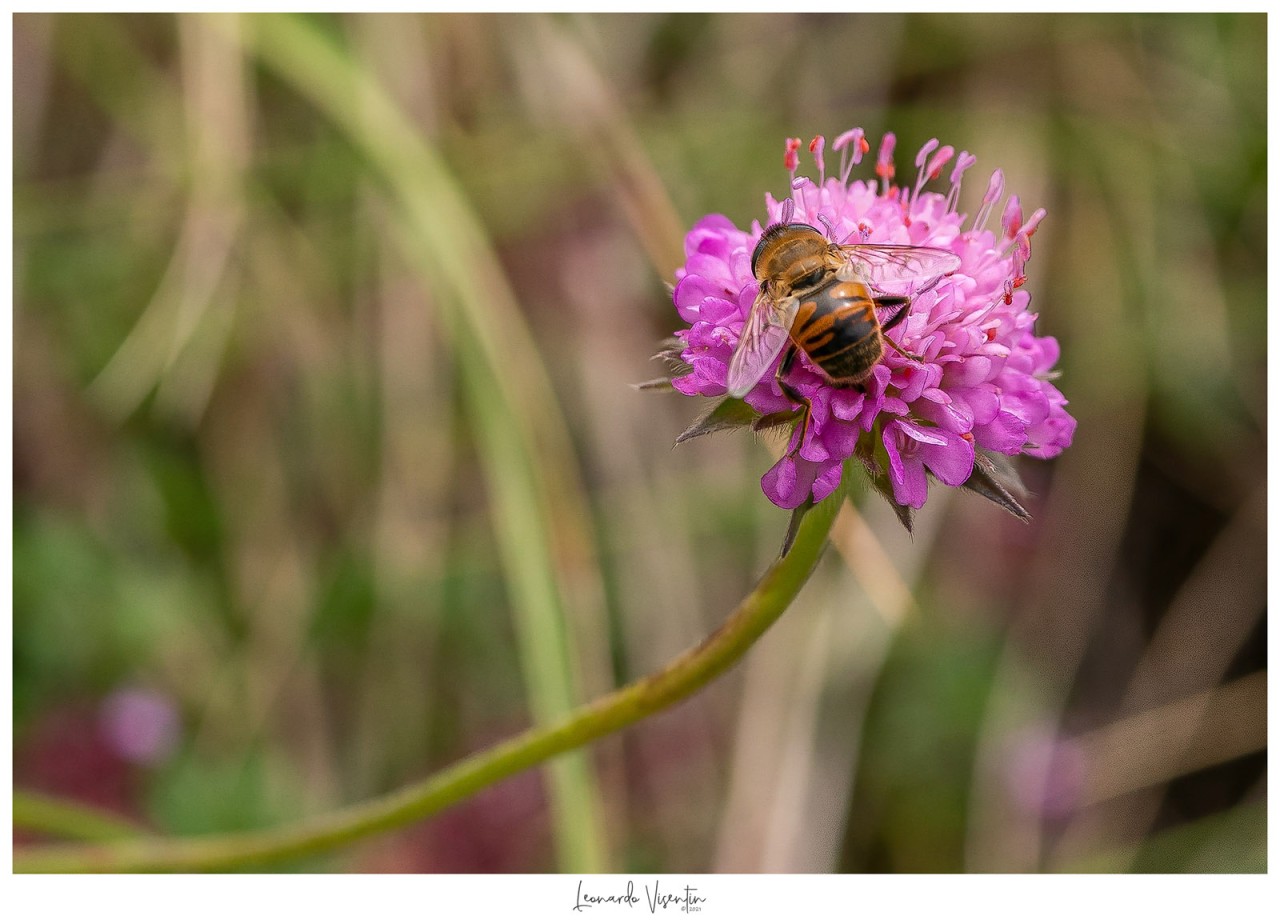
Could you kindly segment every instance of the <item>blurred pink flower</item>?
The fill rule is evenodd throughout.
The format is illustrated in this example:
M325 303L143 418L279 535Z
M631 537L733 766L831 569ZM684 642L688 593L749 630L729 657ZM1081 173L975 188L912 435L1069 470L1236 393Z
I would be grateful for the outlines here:
M1033 728L1016 735L1010 743L1005 773L1011 795L1018 807L1029 815L1051 821L1063 821L1074 812L1084 791L1087 769L1085 753L1077 743L1058 737L1045 728Z
M893 134L884 136L874 170L879 180L849 180L850 173L870 148L861 129L852 129L833 143L842 160L839 176L825 176L825 141L820 135L809 145L820 178L797 178L799 139L788 139L784 162L792 175L793 217L786 218L788 206L766 194L765 221L744 232L723 215L708 215L697 222L685 238L686 264L677 270L673 300L688 328L676 332L688 371L672 381L686 395L725 396L728 364L759 287L750 267L754 248L767 225L783 220L813 225L835 242L911 244L948 250L960 257L960 268L930 289L917 294L905 319L893 331L894 339L922 363L889 349L860 390L832 387L802 352L786 378L788 384L812 403L812 421L801 445L796 427L787 454L762 477L762 489L776 506L791 508L822 499L838 487L843 462L856 452L869 466L887 469L888 488L901 508L920 508L927 498L929 474L946 485L964 485L975 471L975 451L1052 458L1070 444L1076 421L1065 411L1066 400L1050 381L1059 352L1055 338L1036 336L1024 283L1031 238L1045 213L1039 209L1024 222L1018 197L1010 195L1002 210L998 234L986 226L1005 189L1002 172L994 172L973 221L956 211L962 176L976 158L961 151L949 176L950 187L946 195L925 190L955 156L954 149L932 140L917 155L918 176L911 187L894 185ZM762 416L794 409L775 381L777 359L744 400Z
M180 726L178 713L171 699L156 691L135 687L123 687L112 693L102 704L99 715L100 730L109 745L120 757L134 764L149 765L158 764L172 753L178 741Z

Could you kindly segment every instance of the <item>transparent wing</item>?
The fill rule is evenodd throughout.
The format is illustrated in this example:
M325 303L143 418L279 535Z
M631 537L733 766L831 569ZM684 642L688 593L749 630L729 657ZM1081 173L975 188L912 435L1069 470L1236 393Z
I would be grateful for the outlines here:
M755 299L728 367L727 386L729 394L737 399L745 396L757 383L787 342L791 323L794 319L797 303L794 297L775 301L762 286L760 294Z
M935 280L957 270L961 263L960 257L951 252L936 248L905 245L879 244L852 244L840 248L859 280L875 288L919 280Z

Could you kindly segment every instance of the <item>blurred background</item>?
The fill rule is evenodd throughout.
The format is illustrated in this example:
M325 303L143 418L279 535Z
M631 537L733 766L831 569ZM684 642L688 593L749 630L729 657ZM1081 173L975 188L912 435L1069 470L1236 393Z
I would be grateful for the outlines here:
M213 17L32 15L14 17L14 781L21 791L77 799L170 835L268 827L381 794L655 668L714 629L775 556L788 518L759 491L771 447L737 432L671 447L702 403L629 387L663 373L649 358L680 323L667 293L688 226L713 211L746 228L785 187L784 137L896 132L900 174L929 137L978 155L960 210L975 212L987 175L998 166L1027 211L1046 207L1027 283L1042 332L1061 340L1061 386L1079 423L1074 445L1055 462L1020 461L1035 520L1026 526L976 496L935 486L910 540L878 497L839 520L831 550L794 607L733 672L688 702L567 759L508 780L434 818L296 868L327 871L590 872L1264 871L1266 866L1265 412L1266 22L1263 16L754 15Z

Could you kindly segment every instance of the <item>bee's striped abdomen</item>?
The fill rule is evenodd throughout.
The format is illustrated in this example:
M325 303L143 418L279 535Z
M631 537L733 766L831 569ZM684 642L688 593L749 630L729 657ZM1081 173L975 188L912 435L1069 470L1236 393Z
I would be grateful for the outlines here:
M882 356L883 350L872 298L864 285L858 282L833 279L830 283L803 297L791 329L791 337L835 386L852 385L862 381Z

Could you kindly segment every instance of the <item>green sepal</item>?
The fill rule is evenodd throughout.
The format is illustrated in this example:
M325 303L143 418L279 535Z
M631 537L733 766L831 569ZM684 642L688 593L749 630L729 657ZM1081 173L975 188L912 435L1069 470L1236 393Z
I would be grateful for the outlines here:
M660 344L661 349L650 357L651 360L658 360L667 364L676 375L687 374L693 367L683 358L683 352L686 347L682 342L674 338L669 338Z
M871 475L871 484L876 490L889 504L899 520L909 534L913 534L913 525L914 509L897 501L894 496L892 487L885 472L881 470Z
M1029 493L1009 458L1003 454L989 453L977 448L972 474L961 486L992 501L1026 523L1032 518L1027 510L1020 504L1018 498L1026 498Z
M682 358L683 343L678 338L668 338L660 343L661 349L651 357L651 360L657 360L666 364L669 370L667 375L632 385L639 391L674 392L673 379L689 374L693 367Z
M781 411L762 416L752 424L753 429L758 432L786 426L790 424L795 424L804 413L800 408L795 410Z
M711 407L689 426L676 440L676 444L716 431L751 426L758 416L757 412L744 401L736 398L726 398Z
M675 391L671 378L667 377L661 377L639 383L635 383L630 386L637 390L642 391L650 391L671 392Z
M788 526L780 553L780 557L785 558L793 546L803 519L816 505L810 495L803 503L792 511Z

